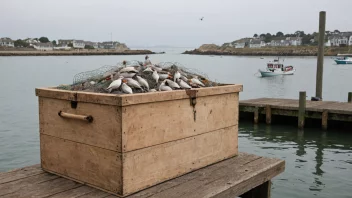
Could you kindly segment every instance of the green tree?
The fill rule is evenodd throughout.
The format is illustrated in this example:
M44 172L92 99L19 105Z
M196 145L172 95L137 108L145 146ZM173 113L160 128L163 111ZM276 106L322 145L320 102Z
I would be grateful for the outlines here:
M48 38L46 37L40 37L39 40L41 43L45 43L50 42Z
M341 32L338 30L334 30L335 35L336 34L339 34Z
M23 40L19 39L15 41L14 42L15 47L27 47L30 45Z
M258 37L258 34L254 34L253 38L254 36L255 38Z
M276 37L283 37L284 35L284 33L280 31L276 33Z
M57 45L56 40L53 40L52 43L55 47Z
M73 47L73 45L74 44L70 43L69 42L68 47Z

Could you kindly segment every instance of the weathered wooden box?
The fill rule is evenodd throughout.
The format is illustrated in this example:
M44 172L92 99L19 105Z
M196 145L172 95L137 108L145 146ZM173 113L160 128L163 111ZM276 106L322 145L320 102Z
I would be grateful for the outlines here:
M35 90L39 100L40 140L41 165L44 170L106 191L121 196L125 196L148 187L233 156L238 154L238 110L239 93L242 89L242 85L226 85L215 87L198 89L125 95L116 95L60 90L52 88L39 88Z

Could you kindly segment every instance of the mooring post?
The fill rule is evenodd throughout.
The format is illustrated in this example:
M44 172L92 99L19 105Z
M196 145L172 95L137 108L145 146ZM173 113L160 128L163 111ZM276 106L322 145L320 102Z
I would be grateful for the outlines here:
M327 130L328 126L328 111L326 110L325 109L322 113L322 128L323 130Z
M259 107L255 107L254 112L254 124L258 124L259 122Z
M272 118L271 110L271 106L270 105L266 105L266 122L267 124L271 124L271 116Z
M271 182L270 180L254 188L242 195L240 196L243 198L270 198L271 196Z
M299 129L303 129L304 128L305 120L306 101L306 93L305 91L301 91L300 93L299 91L299 103L298 120L298 127Z
M352 103L352 92L349 92L348 95L348 103Z
M325 11L321 11L320 13L319 20L319 31L318 50L317 68L316 81L316 97L318 97L321 99L322 99L322 95L323 75L323 67L324 55L325 35L326 14L326 12Z

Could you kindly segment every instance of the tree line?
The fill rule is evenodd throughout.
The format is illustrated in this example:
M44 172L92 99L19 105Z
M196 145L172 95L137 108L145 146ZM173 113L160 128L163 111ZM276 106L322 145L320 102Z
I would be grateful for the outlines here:
M27 39L21 40L23 39L18 39L15 41L14 42L15 47L28 47L31 45L25 41L27 41ZM33 39L41 43L46 43L50 42L50 40L46 37L42 37L38 38L35 38ZM54 44L52 45L56 45L56 40L51 41Z
M310 33L307 34L303 31L301 31L299 30L292 34L284 34L284 33L280 31L275 34L266 33L259 34L261 35L256 34L255 33L253 37L262 39L266 42L271 42L274 38L287 37L302 37L302 43L303 45L312 44L317 44L317 41L319 33L315 32L314 31L311 35ZM326 31L326 36L330 36L335 34L339 34L340 32L339 30L336 30L332 31ZM313 40L314 40L314 42L310 42ZM327 38L326 39L327 41Z

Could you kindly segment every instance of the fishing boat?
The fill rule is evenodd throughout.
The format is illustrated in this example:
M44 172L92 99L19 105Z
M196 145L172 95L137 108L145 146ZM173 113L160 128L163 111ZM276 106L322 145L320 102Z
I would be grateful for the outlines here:
M352 64L352 59L349 57L346 57L342 58L337 58L333 60L338 64Z
M284 66L283 63L280 62L279 59L274 59L274 61L271 61L267 63L267 67L265 70L259 69L259 73L260 72L262 77L266 77L282 75L293 75L295 71L294 67L290 65L288 66Z

